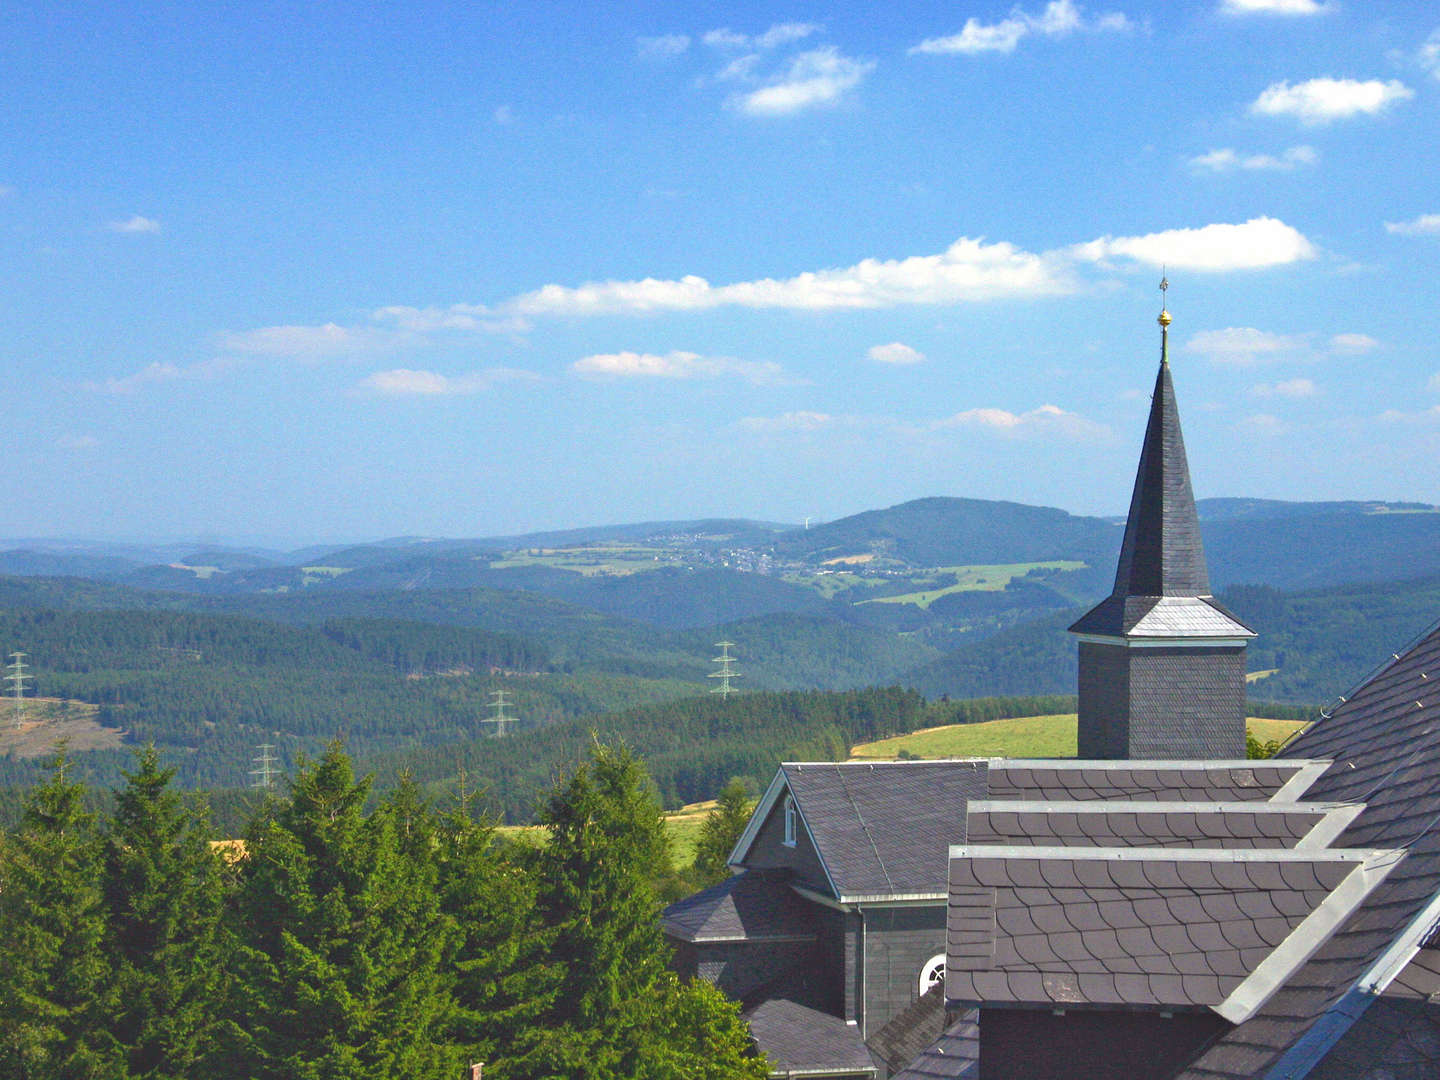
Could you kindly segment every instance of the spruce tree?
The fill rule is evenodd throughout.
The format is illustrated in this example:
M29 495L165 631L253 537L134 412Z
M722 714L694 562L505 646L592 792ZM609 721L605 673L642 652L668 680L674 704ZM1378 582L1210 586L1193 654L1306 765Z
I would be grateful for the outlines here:
M71 778L63 751L56 757L50 778L27 795L20 826L4 847L0 885L0 952L7 960L0 968L0 1075L9 1080L49 1080L56 1077L98 1080L124 1077L117 1046L108 1031L114 1002L113 981L104 946L106 915L100 885L100 847L93 815L84 809L85 788Z
M395 1080L456 1074L460 1055L445 1041L452 1001L439 966L452 927L439 911L435 862L407 840L406 829L416 824L405 807L385 806L367 818L364 811L370 780L355 781L347 756L333 744L318 762L304 764L291 784L290 794L251 828L238 907L245 938L237 952L237 993L231 1028L230 1075L251 1080L313 1080L336 1077L358 1080Z
M697 842L694 864L700 887L708 887L724 880L729 875L728 858L748 822L752 806L743 781L737 777L730 780L719 794L716 807L704 819Z
M108 943L118 994L112 1029L124 1052L129 1076L136 1080L178 1080L197 1075L204 1050L204 1039L221 992L222 957L219 928L225 896L220 858L211 850L205 816L171 787L175 769L162 767L153 744L138 753L136 771L125 773L127 784L116 793L114 816L104 843L103 888L109 923Z

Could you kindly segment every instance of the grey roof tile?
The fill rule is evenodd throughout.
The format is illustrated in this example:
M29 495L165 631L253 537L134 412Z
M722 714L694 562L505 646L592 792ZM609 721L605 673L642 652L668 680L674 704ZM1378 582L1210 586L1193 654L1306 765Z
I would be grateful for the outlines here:
M894 1076L891 1080L979 1080L979 1023L978 1010L966 1010L956 1023L946 1030L943 1035L924 1051L904 1070Z
M813 939L816 935L815 905L800 898L788 884L788 875L751 871L733 876L710 888L669 905L662 914L662 927L670 937L693 942L750 941L802 938Z

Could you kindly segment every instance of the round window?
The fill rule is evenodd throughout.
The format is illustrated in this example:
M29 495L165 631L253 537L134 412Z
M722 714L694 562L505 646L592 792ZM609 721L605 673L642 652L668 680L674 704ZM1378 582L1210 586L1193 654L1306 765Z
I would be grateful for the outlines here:
M943 983L945 974L946 958L943 953L933 957L922 967L918 987L919 994L923 996L933 988Z

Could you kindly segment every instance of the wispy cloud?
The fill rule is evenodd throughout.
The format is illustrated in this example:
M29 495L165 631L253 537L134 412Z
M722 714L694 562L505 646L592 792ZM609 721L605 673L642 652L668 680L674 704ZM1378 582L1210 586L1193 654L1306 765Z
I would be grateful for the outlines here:
M1317 253L1310 241L1299 231L1277 219L1262 216L1240 224L1213 224L1197 228L1177 229L1135 237L1104 237L1073 248L1076 258L1097 261L1123 256L1156 267L1208 272L1262 269L1313 259Z
M514 123L516 118L514 110L512 106L508 104L502 104L494 109L492 116L493 121L498 125L504 126L508 126Z
M732 102L741 111L752 116L784 116L810 109L837 105L847 92L854 89L876 66L873 61L863 61L844 56L833 45L801 53L791 59L786 69L774 76L765 85L736 97Z
M1107 426L1051 404L1044 404L1034 409L1018 414L1001 408L987 407L967 409L931 424L931 429L966 428L988 431L1007 438L1059 437L1069 440L1100 440L1111 434Z
M319 326L289 325L265 327L247 331L222 333L217 340L221 351L250 356L281 357L313 362L375 353L397 347L402 340L397 334L374 328L341 326L332 322Z
M1317 78L1292 85L1287 81L1275 83L1266 88L1249 108L1256 115L1295 117L1305 125L1312 126L1362 115L1378 115L1398 103L1414 97L1414 91L1397 80L1388 81Z
M113 232L124 234L147 234L160 233L162 226L158 220L136 214L127 219L109 222L106 227Z
M1308 339L1303 335L1287 335L1264 331L1250 327L1229 327L1223 329L1202 331L1191 337L1184 347L1187 351L1199 354L1214 363L1248 365L1290 357L1308 348Z
M1277 398L1300 399L1312 397L1319 393L1316 384L1308 378L1296 378L1269 384L1258 384L1250 388L1250 395L1259 398Z
M1405 236L1434 235L1440 235L1440 213L1434 214L1423 214L1414 219L1404 222L1385 222L1385 228L1388 233Z
M55 444L59 449L74 452L79 452L97 448L100 444L100 440L93 435L85 434L65 434L56 439Z
M1436 28L1427 38L1420 47L1417 53L1417 61L1423 69L1430 73L1433 78L1440 80L1440 28Z
M1240 15L1259 14L1289 16L1310 16L1327 14L1337 9L1337 4L1323 0L1222 0L1219 11L1228 15Z
M787 412L771 417L747 417L738 421L736 426L748 431L768 434L813 432L840 425L852 426L858 418L830 414L816 411L797 410Z
M572 372L583 377L594 378L636 378L697 379L727 377L738 377L757 384L784 382L784 371L778 363L764 361L751 361L727 357L709 356L683 351L656 354L625 351L617 353L588 355L570 365Z
M748 35L725 28L714 29L704 34L702 39L708 46L724 49L743 49L768 50L805 39L823 30L820 24L791 22L772 25L769 29L759 35Z
M82 384L84 389L93 392L100 392L116 395L127 395L156 384L170 382L183 377L184 373L178 366L167 363L153 362L133 374L126 376L96 381L88 381Z
M1352 357L1372 351L1380 346L1378 340L1361 333L1341 333L1319 344L1311 334L1281 334L1250 327L1231 327L1223 329L1202 331L1194 335L1184 346L1185 350L1201 355L1213 363L1246 366L1281 360L1299 359L1312 361L1333 357Z
M662 61L674 59L687 51L691 42L690 36L683 34L667 34L658 36L637 38L637 53L642 59Z
M361 380L358 389L387 397L442 397L467 396L483 392L499 384L505 383L541 381L541 377L533 372L505 367L496 367L457 376L447 376L433 371L406 369L395 369L376 372Z
M594 281L572 286L552 283L491 305L467 303L421 307L394 305L373 310L367 324L269 327L219 336L221 349L235 356L276 356L315 361L432 345L442 335L472 333L524 334L538 319L657 315L734 307L758 310L825 311L881 309L917 305L946 305L1048 297L1073 293L1093 283L1094 271L1112 273L1125 269L1124 263L1206 272L1249 271L1278 267L1316 257L1316 249L1302 233L1278 219L1258 218L1239 224L1216 224L1129 237L1111 236L1042 253L1029 252L1010 243L962 237L941 253L890 259L868 258L849 266L802 272L786 279L766 278L716 285L699 276Z
M892 260L867 259L850 267L806 272L787 279L763 279L716 286L693 274L680 279L596 282L574 287L550 285L507 301L501 308L522 317L628 314L702 310L730 306L764 309L820 310L879 308L911 304L929 304L1062 294L1074 288L1057 261L1023 251L1007 243L988 244L965 237L940 254Z
M899 342L873 346L868 351L869 358L878 362L893 365L909 365L922 362L926 359L925 355L912 347Z
M1360 333L1344 333L1333 336L1330 340L1329 348L1332 353L1342 355L1358 355L1370 352L1378 348L1380 344L1376 339L1368 335Z
M1230 148L1216 149L1190 159L1188 163L1194 171L1220 173L1239 170L1256 171L1292 171L1300 165L1314 165L1318 160L1318 153L1309 145L1299 145L1288 149L1278 156L1266 154L1241 154Z
M910 54L975 55L986 53L1008 54L1014 51L1021 41L1032 35L1049 38L1061 38L1077 30L1120 31L1132 29L1133 25L1126 15L1116 12L1102 14L1088 20L1084 15L1081 8L1070 0L1053 0L1037 15L1028 14L1017 5L1008 17L998 22L986 24L972 17L967 19L960 32L953 35L926 39L909 50Z

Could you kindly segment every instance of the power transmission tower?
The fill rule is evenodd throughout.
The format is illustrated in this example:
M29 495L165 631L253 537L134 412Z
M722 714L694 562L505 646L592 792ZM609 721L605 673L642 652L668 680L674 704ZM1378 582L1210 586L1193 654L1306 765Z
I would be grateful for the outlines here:
M274 785L274 778L279 774L278 759L273 754L274 746L270 744L262 744L257 747L257 756L252 760L257 768L251 769L249 775L253 778L250 787L260 789L271 789Z
M9 690L14 701L14 722L16 727L20 726L25 716L25 700L24 695L27 684L34 677L26 673L27 666L23 660L28 654L18 651L11 654L11 662L7 667L7 673L4 677L5 681L11 684Z
M712 658L712 662L722 665L718 670L708 674L708 678L720 680L720 684L709 691L725 698L730 694L738 691L730 685L730 680L743 677L740 673L733 669L735 658L730 655L729 650L734 647L733 642L723 641L715 644L721 651L722 655Z
M489 703L489 707L494 710L493 715L480 721L486 724L495 724L495 737L504 737L507 733L510 725L518 718L507 715L506 710L511 703L507 700L507 691L500 689L492 691L492 699Z

